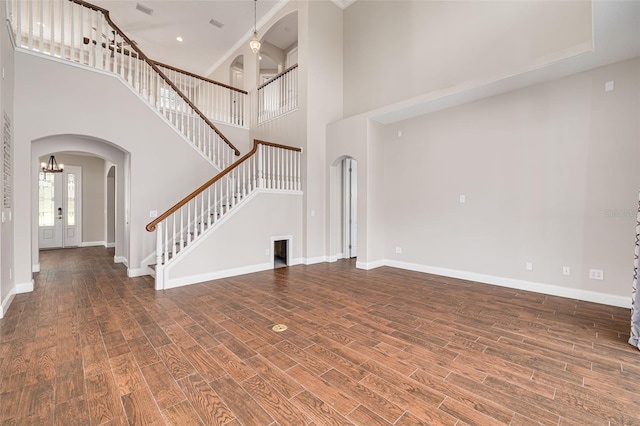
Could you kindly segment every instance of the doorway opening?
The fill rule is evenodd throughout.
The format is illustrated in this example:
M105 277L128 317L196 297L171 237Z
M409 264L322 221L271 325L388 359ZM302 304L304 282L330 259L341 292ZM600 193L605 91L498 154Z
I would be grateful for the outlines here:
M288 240L284 239L285 240L277 240L273 241L273 257L274 269L288 266L289 262L288 261Z
M352 158L346 158L342 161L343 195L343 257L349 259L357 257L357 161Z

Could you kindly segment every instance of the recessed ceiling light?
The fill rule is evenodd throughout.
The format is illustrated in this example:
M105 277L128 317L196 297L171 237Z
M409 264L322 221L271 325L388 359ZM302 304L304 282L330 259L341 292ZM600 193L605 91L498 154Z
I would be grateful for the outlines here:
M183 42L183 38L181 36L177 36L176 39L178 42Z
M289 27L285 27L284 30L286 32L290 32L291 30L291 28Z

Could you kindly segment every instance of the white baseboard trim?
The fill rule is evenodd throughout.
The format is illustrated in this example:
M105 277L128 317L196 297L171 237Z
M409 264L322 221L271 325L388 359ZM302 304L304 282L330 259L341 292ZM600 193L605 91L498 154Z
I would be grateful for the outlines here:
M106 243L103 241L91 241L87 242L81 242L80 247L90 247L101 246L106 247Z
M291 259L291 263L288 265L286 266L293 266L303 264L304 262L302 258L294 258L296 259Z
M249 266L241 267L195 275L165 280L164 290L213 280L235 276L252 273L273 269L273 265L270 261L266 263L263 263Z
M116 244L115 242L109 242L111 243L106 243L105 247L108 248L114 248Z
M15 286L15 293L18 294L32 292L34 289L34 282L33 278L30 282L24 283L17 283Z
M396 268L460 279L528 291L585 301L626 308L631 308L631 302L630 297L624 297L608 294L573 288L564 287L555 285L489 275L484 274L416 264L391 260L384 260L384 265Z
M40 265L38 262L37 264L33 264L32 267L32 273L35 273L40 272Z
M357 261L356 259L356 268L365 270L369 270L377 268L383 266L385 266L385 260L380 260L371 262L367 262Z
M128 266L128 261L125 257L121 256L114 256L114 263L121 263L125 265L126 266Z
M326 262L330 259L329 258L328 256L318 256L320 257L309 258L305 259L304 264L309 265Z
M15 296L16 292L15 285L5 297L2 302L2 304L0 308L0 319L4 318L4 316L6 313Z
M145 267L141 268L128 268L127 271L127 276L131 278L143 276L147 275L151 275L151 271L149 267Z
M333 256L329 256L327 261L331 263L332 263L344 258L343 253L337 253L337 254Z

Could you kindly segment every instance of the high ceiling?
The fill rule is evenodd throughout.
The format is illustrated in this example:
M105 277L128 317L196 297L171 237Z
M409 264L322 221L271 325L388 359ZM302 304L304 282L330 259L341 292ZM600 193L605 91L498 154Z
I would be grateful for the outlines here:
M215 63L241 40L249 38L253 30L254 20L254 1L248 0L88 0L92 3L109 10L111 18L127 36L134 40L147 56L157 61L181 68L200 75L206 75ZM261 20L277 10L283 0L257 0L258 27ZM151 16L137 9L138 4L153 10ZM211 19L224 25L220 28L210 23ZM176 37L181 37L183 42L176 41Z

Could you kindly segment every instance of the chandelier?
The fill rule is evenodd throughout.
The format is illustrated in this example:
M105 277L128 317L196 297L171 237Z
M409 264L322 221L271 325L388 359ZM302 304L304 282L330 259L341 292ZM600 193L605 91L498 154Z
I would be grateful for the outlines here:
M63 172L64 165L62 164L58 164L54 156L55 155L51 155L47 163L41 163L41 168L43 172L48 173L59 173Z
M254 29L253 36L249 43L249 45L253 53L258 53L259 50L261 46L261 44L257 36L257 23L256 25L257 17L257 0L254 0Z

